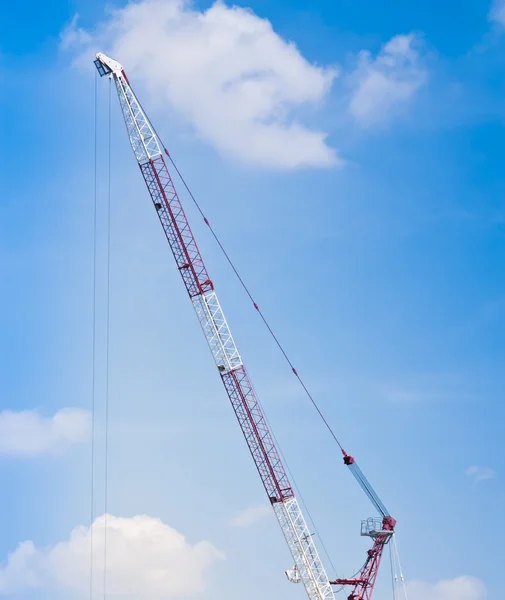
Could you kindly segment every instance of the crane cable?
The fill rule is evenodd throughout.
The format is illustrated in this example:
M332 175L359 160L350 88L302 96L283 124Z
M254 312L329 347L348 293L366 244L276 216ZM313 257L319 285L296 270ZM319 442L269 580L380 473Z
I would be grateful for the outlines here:
M219 237L207 218L185 179L151 123L151 125L172 165L197 209L237 278L262 320L268 331L289 365L293 373L297 378L305 393L320 417L333 439L345 457L347 454L332 428L303 380L299 374L286 351L263 313L254 299L250 290L239 273L237 268L224 247ZM377 495L364 476L356 463L353 463L354 473L360 485L368 495L378 510L385 516L389 514ZM324 551L330 562L331 566L335 569L328 552L310 514L310 518L322 545ZM407 600L407 593L403 573L401 575L405 600ZM399 565L399 553L394 543L396 558ZM305 503L301 497L303 506L307 509ZM288 467L292 479L293 477Z
M397 592L398 588L397 581L397 572L396 565L394 559L392 547L392 542L389 546L390 562L391 577L393 596L393 600L399 600Z
M396 536L393 534L390 545L390 553L391 569L393 589L393 600L408 600L407 588L405 582L396 541ZM401 592L403 589L403 595Z
M279 340L265 316L254 299L250 290L242 278L228 253L226 251L220 239L208 220L186 181L182 175L172 157L158 136L165 152L188 193L222 252L236 276L242 287L245 291L274 341L280 350L303 389L339 448L345 454L344 449L337 437L315 400L313 396L302 379L288 355L285 349Z
M91 448L91 490L90 513L90 558L89 581L89 599L93 600L94 573L95 511L94 512L95 496L96 406L96 392L97 322L98 234L98 118L98 109L97 74L95 74L94 99L94 196L93 219L93 277L92 292L93 296L92 307L92 351ZM107 544L108 522L108 487L109 455L109 389L110 325L110 259L111 237L111 88L109 85L108 104L108 153L107 176L107 206L106 278L105 355L105 443L104 458L105 464L104 487L104 540L103 563L103 599L107 598Z
M91 471L90 526L90 557L89 580L89 598L92 600L93 594L93 561L94 539L93 533L94 527L94 490L95 468L95 399L96 363L96 296L97 264L97 92L97 75L95 72L94 89L94 200L93 223L93 276L92 293L93 297L92 304L92 360L91 425Z
M110 329L110 264L111 232L111 126L111 86L112 82L109 77L108 104L108 160L107 183L107 264L106 313L106 334L105 383L105 460L104 515L104 553L103 596L105 600L107 596L107 558L108 494L109 452L109 383Z
M291 368L292 371L298 380L332 437L339 447L341 451L345 454L343 447L302 379L293 364L288 355L263 313L254 299L250 290L242 278L231 258L225 249L220 239L208 220L186 181L182 174L151 123L151 125L171 163L188 193L222 252L244 290L250 299L254 307L260 316L268 331ZM300 499L319 539L324 552L334 572L336 573L336 569L328 551L302 496L287 462L281 451L274 434L272 434L295 487L297 487Z
M137 101L146 119L179 177L190 197L218 245L241 285L258 313L271 336L283 355L297 379L331 435L343 454L347 455L339 440L304 382L293 364L286 351L261 310L255 301L249 288L244 281L239 273L237 268L225 248L219 237L207 218L189 186L163 142L155 127L149 118L141 103L137 97Z

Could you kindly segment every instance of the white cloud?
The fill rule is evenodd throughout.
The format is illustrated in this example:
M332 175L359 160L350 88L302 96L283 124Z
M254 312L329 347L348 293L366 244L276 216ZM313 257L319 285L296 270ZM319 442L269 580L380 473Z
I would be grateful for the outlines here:
M138 516L131 518L121 518L107 515L107 588L110 596L117 598L140 598L144 600L178 598L201 592L205 589L204 572L217 560L224 557L211 543L204 541L190 545L182 535L159 520L148 516ZM64 591L78 598L89 594L90 542L90 527L80 526L73 530L68 539L49 548L39 549L31 542L24 542L9 556L6 566L0 569L0 594L4 595L37 589L44 589ZM96 597L100 594L103 578L104 534L105 516L101 516L93 524L94 576L96 584Z
M427 69L419 51L420 41L414 34L395 36L386 44L382 48L374 59L369 51L362 51L358 58L358 65L354 73L350 76L349 81L353 91L350 101L349 109L354 118L363 125L368 126L386 121L392 117L397 110L409 100L427 80Z
M473 478L476 483L480 481L488 480L494 478L495 474L494 470L488 467L472 466L466 470L466 475Z
M296 111L305 106L317 107L325 98L336 75L335 69L316 66L307 61L293 43L284 40L274 31L270 22L255 15L252 11L238 7L229 7L219 0L204 12L193 8L188 0L143 0L114 11L108 21L99 25L89 40L74 22L62 36L63 47L76 46L90 64L90 49L103 51L120 61L135 81L143 80L151 94L161 104L169 104L186 122L191 124L200 137L224 154L246 163L278 168L329 167L341 162L336 153L325 141L326 134L303 125L296 119Z
M468 576L463 576L450 580L446 580L433 584L417 581L413 581L408 584L408 588L409 600L483 600L488 597L485 585L478 579Z
M266 505L257 505L259 506L250 507L236 513L231 520L231 524L235 527L247 527L256 523L268 516L272 514L272 510L270 506Z
M92 41L92 37L89 33L78 26L79 15L77 12L71 21L64 29L60 37L61 46L63 49L67 49L75 47L81 47L90 44Z
M71 445L83 443L89 440L91 431L91 416L88 411L72 408L66 408L59 411L52 417L45 417L35 410L30 410L15 412L8 410L0 412L0 454L9 455L30 456L61 451Z
M498 23L501 25L505 26L505 0L494 0L489 15L489 19Z

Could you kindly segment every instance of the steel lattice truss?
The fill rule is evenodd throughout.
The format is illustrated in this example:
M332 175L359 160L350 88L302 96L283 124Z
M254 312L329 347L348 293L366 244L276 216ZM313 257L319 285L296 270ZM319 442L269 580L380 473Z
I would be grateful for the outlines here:
M306 590L309 598L318 598L331 599L335 597L320 559L313 539L309 531L296 497L281 503L274 504L273 507L287 543L293 557L298 556L299 560L295 563Z
M310 600L326 600L335 598L313 540L293 491L266 421L223 313L165 162L157 136L135 95L132 90L121 66L104 60L102 55L97 55L100 74L111 74L114 79L130 142L171 249L201 326L210 348L248 446L290 550L292 556Z
M141 164L150 159L161 154L161 152L157 138L140 104L130 88L127 78L123 72L121 77L114 77L119 99L125 122L130 142L138 162Z
M160 155L139 165L155 207L169 243L186 288L191 298L213 289L212 285L183 209L162 155Z
M241 366L242 362L236 346L220 305L215 291L210 291L192 298L193 306L198 317L201 326L217 366L220 372L230 371Z
M396 522L389 514L370 484L351 456L343 451L345 463L382 517L377 526L374 519L364 522L365 530L361 533L374 539L374 545L368 552L365 564L356 578L329 581L315 544L287 475L272 435L231 333L165 162L161 145L155 131L131 88L122 66L111 58L99 53L95 62L101 76L108 75L114 79L129 139L133 150L185 286L208 344L249 449L294 561L297 577L290 580L303 583L309 600L335 600L332 585L345 585L353 587L348 600L371 600L383 549L393 535Z

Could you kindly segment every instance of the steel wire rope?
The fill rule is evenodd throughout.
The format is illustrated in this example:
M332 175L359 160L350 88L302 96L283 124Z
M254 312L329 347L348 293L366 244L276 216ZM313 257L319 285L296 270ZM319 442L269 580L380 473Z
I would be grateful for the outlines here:
M252 303L254 307L259 314L270 334L279 348L320 417L341 451L345 454L344 449L332 429L310 392L301 378L282 345L255 301L249 289L243 280L234 264L200 206L172 157L162 142L160 137L154 128L151 122L151 125L172 165L177 173L180 179L205 222L226 259ZM272 436L278 448L287 470L300 498L300 500L319 539L324 552L334 572L338 573L324 543L322 537L319 533L309 510L302 496L286 459L281 450L275 435L270 427ZM341 586L335 593L342 591L345 586ZM357 575L363 567L361 567L353 576ZM263 409L265 420L269 422Z
M108 160L107 183L107 269L106 308L106 346L105 369L105 458L104 491L104 553L103 596L105 600L107 596L107 571L108 513L108 483L109 461L109 367L110 345L110 260L111 238L111 127L111 87L112 81L109 77L108 102Z
M147 121L158 139L160 144L175 170L194 204L200 214L230 266L263 322L271 336L285 358L294 374L334 440L344 455L346 454L344 449L330 425L324 416L318 405L294 366L286 351L261 310L255 301L249 288L244 281L239 273L237 268L225 248L217 234L206 217L200 205L196 199L189 186L163 142L152 122L151 122L138 98L137 101Z
M396 542L396 536L397 535L393 534L393 540L392 538L393 548L395 553L399 571L400 579L403 588L405 600L408 600L407 588L406 586L400 559L398 548Z
M94 88L94 198L93 221L93 273L92 294L93 298L92 303L92 366L91 421L91 462L90 469L91 473L90 508L90 557L89 580L89 596L91 600L93 596L93 569L94 565L93 561L94 539L94 490L95 468L95 407L96 401L95 394L96 372L96 303L97 259L97 170L98 166L97 153L97 106L98 102L97 95L97 74L95 71Z
M393 600L397 600L397 587L396 583L397 579L396 571L396 567L394 563L393 553L392 548L392 544L390 544L389 547L390 561L391 577L393 592Z
M210 224L203 211L193 194L189 186L181 173L172 157L164 145L153 126L154 131L161 143L164 150L185 188L206 224L226 259L265 325L273 339L285 358L294 374L334 440L344 455L346 454L344 449L304 382L301 378L284 348L275 334L266 318L255 301L248 287L245 283L216 233ZM336 570L326 548L321 536L318 532L313 519L300 493L290 469L284 456L281 451L275 436L272 431L272 436L277 444L279 451L294 485L298 491L298 495L304 508L308 515L311 522L320 541L322 547L335 573ZM337 592L341 591L344 587L343 585Z
M251 301L271 336L285 358L294 374L334 440L345 455L344 449L330 425L326 419L311 393L294 366L285 349L276 335L267 319L255 301L249 288L244 281L239 273L237 268L226 250L217 234L206 217L200 205L197 201L190 188L170 154L155 131L165 152L189 195L210 231L245 292Z

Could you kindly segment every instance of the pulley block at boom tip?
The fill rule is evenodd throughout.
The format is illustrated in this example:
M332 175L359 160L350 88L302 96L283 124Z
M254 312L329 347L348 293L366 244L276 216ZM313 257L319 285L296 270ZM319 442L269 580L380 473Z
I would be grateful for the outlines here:
M96 59L94 63L101 77L112 73L116 74L123 74L124 70L121 64L115 60L102 53L98 52L96 55Z
M293 569L285 573L291 581L303 583L309 600L334 600L334 593L320 557L314 540L290 482L280 454L234 340L212 283L164 159L164 147L131 87L122 65L118 61L98 52L94 63L101 77L107 75L114 81L130 143L183 282L192 304L259 475L276 516L294 562ZM362 488L382 516L381 526L370 525L363 534L372 538L374 543L359 577L345 582L356 587L350 597L354 600L370 600L383 548L394 528L395 522L351 456L344 453L344 460Z

